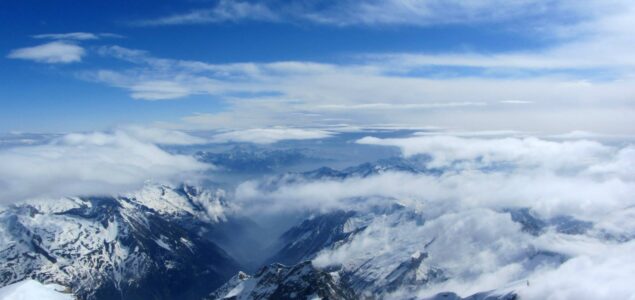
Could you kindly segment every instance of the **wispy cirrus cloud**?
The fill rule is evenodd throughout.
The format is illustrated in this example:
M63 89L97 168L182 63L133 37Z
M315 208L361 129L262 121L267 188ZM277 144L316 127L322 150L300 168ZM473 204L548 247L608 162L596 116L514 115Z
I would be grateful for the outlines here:
M129 68L117 70L104 69L86 73L84 78L127 89L133 98L142 100L177 99L192 95L210 95L214 100L228 103L228 110L216 113L200 113L184 118L189 125L202 128L284 126L310 126L333 123L329 120L346 119L356 125L385 124L401 123L413 126L434 126L456 128L466 128L477 124L482 127L471 129L484 130L495 128L535 131L565 132L574 130L603 131L624 130L629 122L622 113L633 108L629 106L631 95L635 94L631 78L622 73L632 69L624 59L624 64L589 56L585 59L619 71L615 80L587 76L597 66L588 64L576 67L576 61L582 58L561 62L561 67L549 72L535 72L555 58L543 52L534 54L525 62L523 56L515 56L516 65L510 75L480 76L458 74L450 77L417 74L418 70L430 67L427 60L414 60L409 56L360 56L345 64L288 61L264 63L236 63L220 64L154 57L148 52L116 46L100 48L99 54L132 63ZM499 65L489 65L488 60L498 60L494 54L483 63L484 70L496 70ZM585 122L578 117L586 114Z
M191 90L179 83L171 81L145 81L134 84L130 88L131 92L131 97L135 99L156 100L175 99L187 96L191 94Z
M244 1L236 1L220 0L215 7L195 10L189 12L160 17L155 19L139 20L129 23L138 26L151 26L212 23L233 22L248 20L257 21L278 21L280 16L266 5L258 2L253 3Z
M579 10L579 8L597 8L597 4L576 5L575 1L538 1L534 0L518 1L481 0L459 1L421 0L400 0L378 1L369 0L357 1L348 0L327 2L321 1L312 1L292 2L275 0L263 1L232 1L220 0L214 6L147 20L136 21L131 24L140 25L171 25L250 21L297 22L308 22L327 25L342 26L370 26L393 25L426 26L444 24L486 23L501 22L513 19L525 19L544 22L547 20L546 16L554 16L564 11L584 17L592 10Z
M55 33L39 34L31 36L36 39L41 39L64 40L72 40L81 41L92 40L96 40L104 38L122 38L123 36L118 34L108 33L101 33L79 32L72 32L68 33Z
M628 133L635 127L629 115L634 109L631 99L635 93L635 55L630 48L635 41L628 28L635 27L635 8L622 1L617 0L609 2L593 2L582 4L565 1L541 3L530 1L508 4L510 12L500 12L506 16L514 16L521 7L547 7L551 9L568 9L580 16L550 27L557 42L538 49L487 53L477 50L461 52L421 53L359 53L344 62L289 61L222 63L155 57L148 51L117 46L98 47L96 52L104 57L124 61L130 65L114 64L112 68L87 69L79 74L81 78L125 89L133 99L148 100L187 99L190 95L205 96L225 104L221 112L199 112L183 118L185 125L194 128L257 128L273 126L296 127L327 125L343 122L353 126L380 124L402 124L409 127L434 126L447 128L480 130L503 129L558 132L579 130L603 132ZM393 2L387 3L368 2L365 7L396 6L406 10L437 9L460 16L471 10L478 11L489 5L506 5L495 1L460 2L449 8L435 1ZM271 2L261 3L220 1L212 10L217 22L227 19L239 20L257 7L276 7L275 13L283 12L286 6L278 7ZM292 9L303 10L312 4L295 4ZM335 5L357 6L362 4L345 1ZM205 18L196 15L190 22L205 22Z

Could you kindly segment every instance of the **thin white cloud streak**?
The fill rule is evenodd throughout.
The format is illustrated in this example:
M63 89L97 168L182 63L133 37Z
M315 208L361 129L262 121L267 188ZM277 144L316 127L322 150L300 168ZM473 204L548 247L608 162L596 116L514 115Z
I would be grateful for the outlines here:
M416 109L443 108L452 107L475 106L481 106L488 105L484 102L449 102L445 103L406 103L402 104L384 103L355 104L351 105L327 104L314 107L318 110L356 110L358 109L373 110Z
M416 132L412 135L417 136L441 136L464 137L488 137L492 138L519 137L528 136L532 133L512 130L497 130L475 131L458 131L444 130L443 128L439 128L435 129L428 131L424 131Z
M42 34L34 35L33 38L40 39L72 40L95 40L99 38L96 34L85 32L74 32L70 33L62 33L46 34Z
M15 202L35 197L48 197L86 195L110 195L137 189L147 180L162 182L178 181L195 177L197 172L209 167L188 156L171 154L155 145L155 143L181 144L200 141L183 133L166 137L158 134L167 132L148 129L133 128L128 132L124 130L117 130L111 133L103 133L69 134L55 139L50 143L44 145L17 147L0 150L0 164L4 167L0 168L0 202Z
M262 144L270 144L285 140L297 140L320 139L327 138L333 135L333 133L328 131L316 129L290 128L256 128L250 129L233 131L217 134L212 137L211 141L216 143L239 142L244 142Z
M146 81L137 83L130 87L131 93L131 97L135 99L152 100L158 100L175 99L185 97L192 93L188 88L177 82L165 81Z
M506 104L531 104L535 102L531 101L515 100L514 100L503 100L498 102Z
M123 36L118 34L110 33L101 33L79 32L72 32L68 33L55 33L39 34L31 36L36 39L41 39L64 40L74 40L79 41L96 40L104 38L123 38Z
M128 126L118 129L140 141L154 144L165 145L187 145L204 144L209 142L209 140L180 131L161 128L140 126Z
M7 57L9 58L16 59L31 60L36 62L53 64L58 63L67 63L80 62L85 53L85 49L77 45L65 42L56 41L36 46L15 49L10 52Z

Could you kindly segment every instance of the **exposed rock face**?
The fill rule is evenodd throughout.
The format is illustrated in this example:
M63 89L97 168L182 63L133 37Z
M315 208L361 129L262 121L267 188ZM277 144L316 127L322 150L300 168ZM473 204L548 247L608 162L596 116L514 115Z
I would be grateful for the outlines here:
M351 290L342 285L337 278L326 272L315 268L309 261L305 261L294 266L290 267L279 264L272 264L264 267L260 270L252 277L241 272L220 288L209 296L209 299L233 299L240 300L273 299L329 299L336 300L357 299Z

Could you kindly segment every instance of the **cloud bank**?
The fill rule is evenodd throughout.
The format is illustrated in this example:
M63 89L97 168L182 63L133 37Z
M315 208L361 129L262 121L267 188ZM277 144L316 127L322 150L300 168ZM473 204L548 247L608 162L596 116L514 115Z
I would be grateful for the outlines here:
M28 198L85 195L110 195L129 191L139 188L147 180L159 182L169 182L195 178L197 172L202 171L209 167L188 156L168 153L155 144L182 144L201 142L198 138L179 133L172 135L162 130L133 128L128 130L118 130L108 133L99 132L91 133L76 133L64 135L45 145L15 147L0 150L0 193L0 202L17 202Z
M362 265L376 266L368 271L355 274L368 279L384 280L390 272L419 251L428 252L421 275L431 268L442 268L450 280L429 284L418 290L399 290L390 295L396 300L414 295L419 298L429 297L439 292L452 291L464 296L486 290L515 291L524 299L570 299L628 298L635 295L635 291L628 282L635 268L630 252L633 246L635 223L632 218L635 209L635 147L627 144L610 145L590 140L546 140L533 137L524 138L432 136L413 136L387 139L368 137L358 141L366 144L399 147L406 156L427 156L426 166L441 169L442 173L381 172L367 177L309 179L292 175L284 180L245 182L236 191L236 199L247 209L259 213L274 212L327 212L340 209L362 211L359 221L365 229L354 235L340 246L325 250L314 259L317 266L338 266L358 273ZM578 233L567 233L550 227L538 234L526 232L521 224L512 220L509 209L527 209L539 220L562 220L562 216L594 225ZM396 202L425 219L424 223L397 213L376 212L376 208ZM560 264L560 254L566 261ZM375 215L370 220L365 214Z
M361 139L356 142L360 144L391 146L399 147L405 156L411 156L419 154L425 154L433 157L429 167L446 168L457 162L473 163L480 167L487 166L494 166L498 164L509 164L522 169L540 168L547 168L551 170L564 170L584 168L594 164L609 160L619 154L616 149L603 145L597 142L585 140L577 140L560 142L543 140L533 137L496 139L462 138L450 136L420 136L408 138L382 139L367 137ZM629 147L623 151L630 151ZM467 168L463 164L460 168Z
M333 133L328 131L316 129L288 128L256 128L254 129L238 130L217 134L212 137L211 141L216 143L239 142L245 142L261 144L269 144L284 140L297 140L320 139L329 137L333 135Z

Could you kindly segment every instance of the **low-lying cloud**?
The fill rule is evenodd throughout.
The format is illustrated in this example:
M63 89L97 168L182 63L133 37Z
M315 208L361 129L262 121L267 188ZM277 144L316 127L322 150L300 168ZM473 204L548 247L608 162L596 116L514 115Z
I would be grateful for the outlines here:
M255 129L250 129L231 131L214 135L211 140L216 143L237 142L246 142L260 144L269 144L284 140L297 140L320 139L332 136L334 133L328 131L317 129L289 128L253 128Z
M15 147L0 150L0 202L13 202L35 197L49 197L83 195L110 195L130 191L141 187L146 180L161 182L178 181L192 178L199 171L205 170L208 166L189 156L172 154L160 148L157 144L179 144L201 142L196 138L179 132L170 138L168 131L135 128L115 130L111 132L77 133L69 134L59 137L44 145Z
M356 142L360 144L391 146L399 147L405 156L423 154L431 156L430 167L437 167L446 168L458 162L464 162L473 166L490 166L498 164L510 164L520 168L546 168L554 170L580 169L594 166L598 163L606 163L617 156L620 151L629 152L632 148L619 149L606 146L598 142L588 140L554 141L543 140L534 137L493 139L463 138L451 136L417 136L408 138L380 139L372 137L365 137Z
M430 158L428 166L444 172L438 173L381 172L367 177L309 179L292 175L281 181L250 181L239 186L235 194L239 204L255 213L300 211L327 212L335 210L352 210L373 214L378 205L396 202L415 212L425 220L423 224L392 214L381 213L368 222L364 229L350 238L340 246L320 252L313 262L318 266L340 266L345 270L358 270L362 262L377 267L366 273L355 273L368 279L380 280L418 251L426 251L429 255L422 268L441 268L450 279L425 286L419 290L399 290L389 295L397 300L406 296L429 297L444 291L452 291L464 296L486 290L515 291L524 299L626 299L635 294L635 290L627 283L635 268L630 255L635 227L632 217L635 213L635 148L630 145L611 145L589 140L546 140L533 137L521 138L462 138L451 136L414 136L405 138L384 139L368 137L357 142L364 144L398 146L405 156L425 155ZM565 216L593 224L588 230L575 234L564 233L551 228L537 235L524 231L519 223L513 221L508 209L525 209L541 220L552 220ZM567 259L562 265L559 257Z

